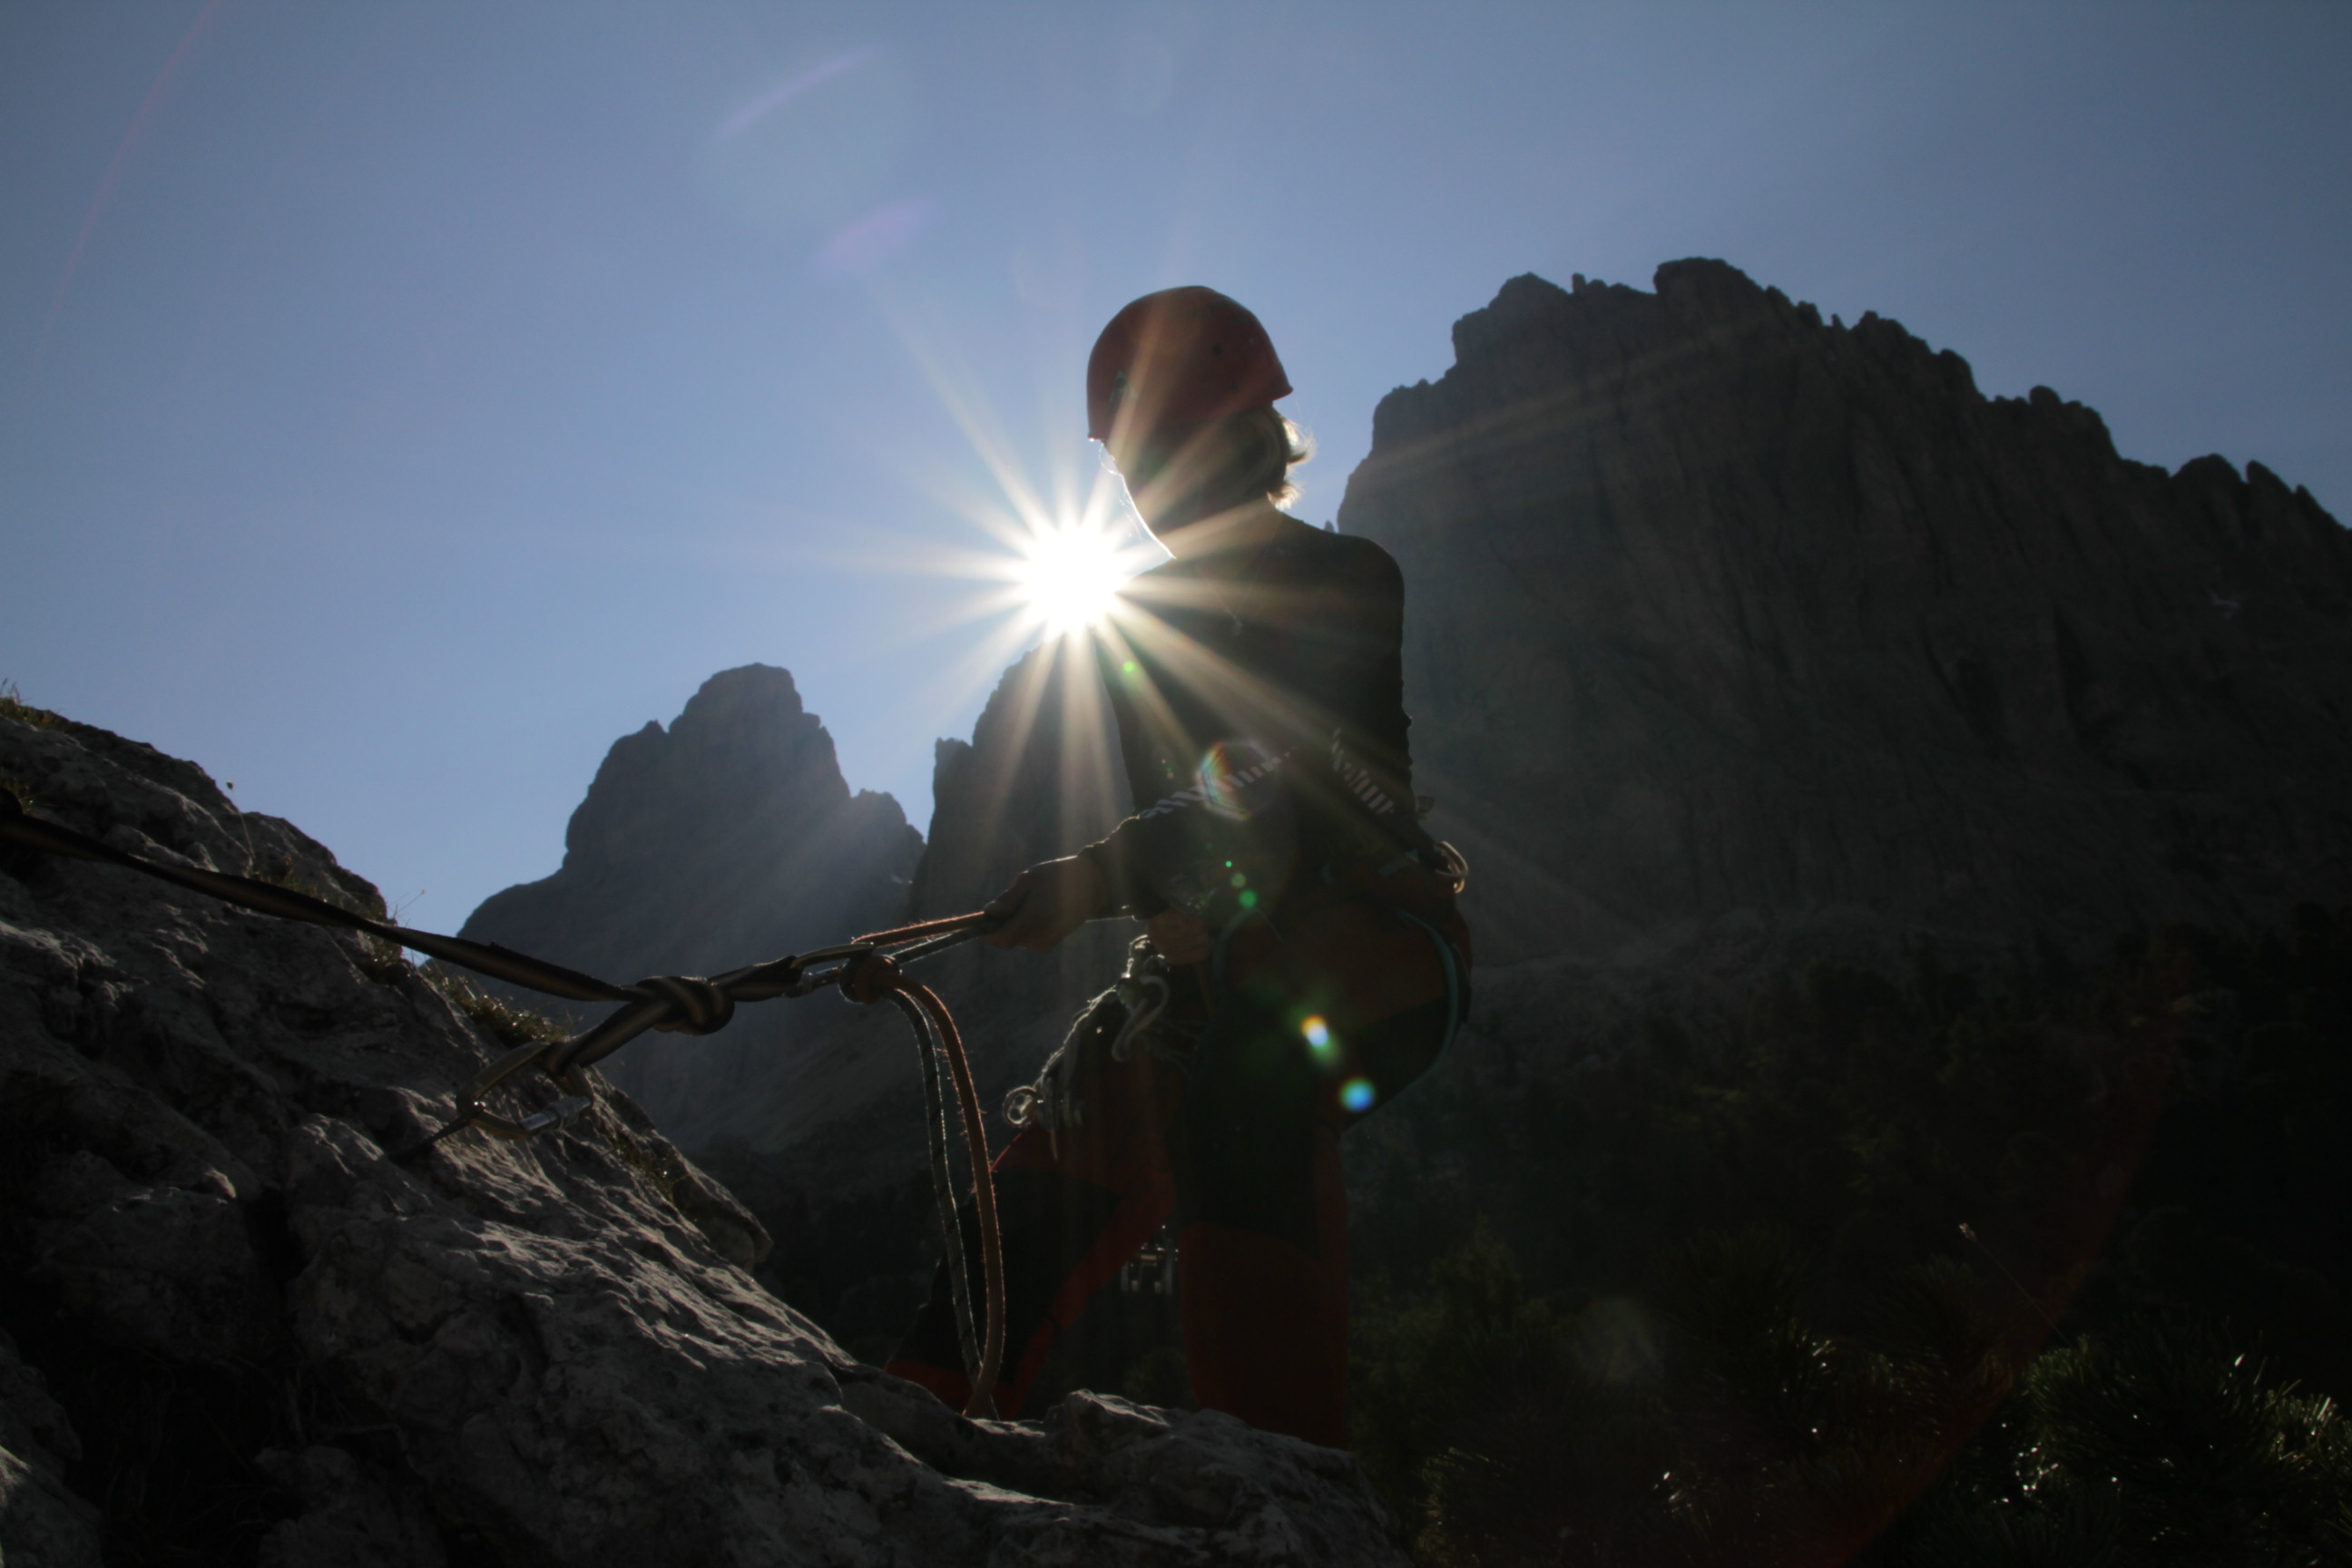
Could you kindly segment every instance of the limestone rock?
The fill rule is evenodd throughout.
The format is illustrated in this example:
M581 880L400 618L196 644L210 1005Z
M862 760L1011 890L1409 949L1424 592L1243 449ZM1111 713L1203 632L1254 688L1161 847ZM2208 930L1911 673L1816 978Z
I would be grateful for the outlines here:
M1044 1423L968 1423L852 1358L738 1266L762 1245L757 1225L614 1090L574 1123L525 1144L461 1133L406 1167L387 1157L449 1114L457 1090L503 1047L414 967L355 937L239 911L114 868L0 851L0 1547L10 1563L79 1564L152 1546L271 1564L612 1563L1401 1563L1393 1530L1348 1457L1202 1418L1083 1401ZM240 814L195 768L92 729L0 720L0 773L45 816L159 857L273 878L369 906L375 893L287 823ZM543 1106L553 1086L525 1079L513 1101Z
M41 1373L21 1361L13 1340L0 1330L0 1561L37 1568L96 1568L102 1557L100 1510L67 1488L66 1466L81 1458L79 1442L65 1412L50 1395Z
M462 931L618 980L656 973L699 973L836 942L865 930L978 908L1033 861L1067 853L1104 832L1127 810L1110 715L1090 662L1060 643L1031 651L1006 672L967 741L939 742L933 842L924 847L886 796L849 795L823 730L801 710L786 673L756 666L714 676L667 734L655 726L616 743L573 818L562 871L487 900ZM935 1252L917 1057L896 1013L817 995L787 1009L748 1010L717 1037L645 1037L607 1065L666 1131L749 1194L782 1244L762 1275L874 1355L896 1340L926 1292ZM1006 1089L1031 1077L1065 1032L1076 1004L1117 973L1133 922L1097 924L1050 956L967 948L925 962L920 977L944 994L963 1029L998 1148L1010 1133L993 1113ZM819 853L834 857L830 868L799 866Z

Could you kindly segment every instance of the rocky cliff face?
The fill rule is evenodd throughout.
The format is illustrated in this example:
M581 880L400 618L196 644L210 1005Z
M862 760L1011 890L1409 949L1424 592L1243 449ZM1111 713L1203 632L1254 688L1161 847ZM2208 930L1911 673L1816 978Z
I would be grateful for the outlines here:
M654 974L707 974L827 944L900 920L922 842L890 795L848 789L828 733L803 706L789 672L756 664L719 673L703 685L667 731L656 722L614 744L568 826L564 863L551 877L496 893L471 915L461 932L624 981ZM768 1118L776 1066L855 1048L874 1031L853 1026L841 1008L809 1006L744 1020L714 1040L652 1037L614 1061L612 1075L689 1146L789 1138L796 1129Z
M2040 387L2022 401L1981 396L1964 362L1872 315L1840 326L1717 261L1664 266L1654 291L1521 277L1454 328L1455 366L1385 399L1338 521L1395 552L1410 584L1406 663L1422 787L1444 804L1438 826L1470 852L1481 956L1660 956L1697 934L1814 929L2073 940L2179 917L2227 922L2303 898L2341 897L2352 869L2352 539L2310 498L2261 468L2203 458L2174 474L2120 458L2096 414Z
M247 914L113 868L0 850L0 1560L59 1568L120 1562L258 1563L275 1568L434 1568L451 1563L560 1564L1402 1563L1392 1528L1348 1456L1251 1432L1223 1415L1179 1415L1084 1395L1036 1423L972 1423L853 1359L745 1272L767 1246L758 1226L614 1091L574 1123L524 1144L459 1134L405 1168L386 1158L450 1114L456 1091L507 1045L400 956L343 933ZM149 857L268 877L380 910L377 894L288 823L241 814L197 767L89 728L16 709L0 717L0 781L48 817ZM543 1106L553 1086L526 1080L516 1098Z

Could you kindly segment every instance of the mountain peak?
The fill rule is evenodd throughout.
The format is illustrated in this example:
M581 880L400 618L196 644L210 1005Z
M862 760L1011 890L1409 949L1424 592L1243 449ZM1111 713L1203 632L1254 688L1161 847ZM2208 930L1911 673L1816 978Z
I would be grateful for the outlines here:
M2352 689L2352 541L2307 493L2214 458L2166 471L2120 458L2098 413L2042 386L2021 398L1984 397L1965 362L1871 311L1847 328L1718 260L1691 258L1659 267L1654 293L1578 279L1570 290L1523 275L1455 325L1456 362L1441 378L1389 394L1339 519L1398 556L1411 591L1406 660L1417 763L1482 872L1473 901L1504 919L1482 952L1600 951L1749 910L1802 920L1835 908L1956 931L2098 935L2146 920L2225 920L2339 888L2352 856L2352 821L2324 783L2352 773L2352 741L2325 693Z

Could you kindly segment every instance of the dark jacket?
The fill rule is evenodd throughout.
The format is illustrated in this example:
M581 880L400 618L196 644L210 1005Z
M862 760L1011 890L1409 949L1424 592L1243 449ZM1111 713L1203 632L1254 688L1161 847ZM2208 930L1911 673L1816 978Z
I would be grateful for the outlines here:
M1231 583L1203 577L1193 561L1174 560L1133 579L1095 647L1118 726L1136 813L1085 851L1104 871L1118 910L1145 917L1172 905L1210 919L1277 900L1297 877L1348 864L1431 850L1416 816L1402 679L1402 574L1379 544L1288 521L1272 542Z

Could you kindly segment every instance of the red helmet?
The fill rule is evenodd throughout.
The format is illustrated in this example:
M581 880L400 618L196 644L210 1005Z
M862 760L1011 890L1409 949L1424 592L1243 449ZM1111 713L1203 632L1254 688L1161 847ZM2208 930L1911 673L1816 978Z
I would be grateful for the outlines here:
M1146 295L1123 308L1104 330L1092 351L1087 370L1089 437L1108 440L1117 425L1139 434L1198 425L1276 401L1293 391L1265 330L1255 315L1234 300L1206 287L1186 286Z

